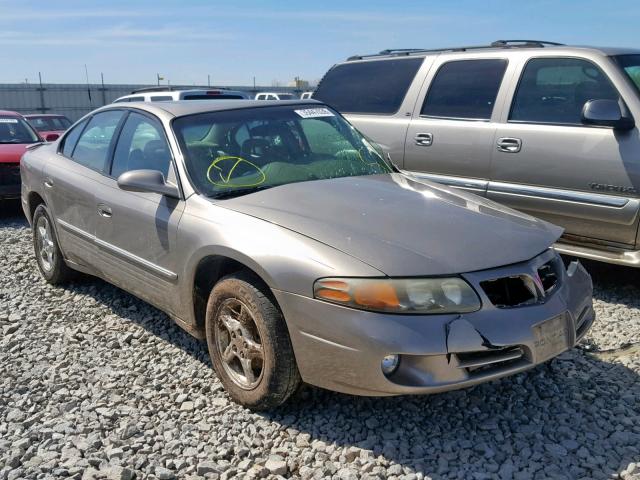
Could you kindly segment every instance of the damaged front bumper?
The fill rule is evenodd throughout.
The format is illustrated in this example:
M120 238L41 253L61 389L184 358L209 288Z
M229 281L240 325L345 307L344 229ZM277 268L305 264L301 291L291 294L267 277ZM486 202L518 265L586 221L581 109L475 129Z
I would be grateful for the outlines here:
M350 394L374 396L433 393L465 387L513 374L535 366L571 348L585 335L595 318L592 302L592 285L590 276L578 262L573 262L567 269L561 268L556 288L536 303L508 308L494 305L481 288L481 282L498 277L512 278L519 275L535 273L537 268L556 254L550 250L529 262L463 275L481 297L483 306L478 312L449 315L395 315L360 311L281 291L274 292L287 321L300 373L305 382L321 387ZM386 376L381 369L381 359L390 354L400 355L399 367L391 374Z

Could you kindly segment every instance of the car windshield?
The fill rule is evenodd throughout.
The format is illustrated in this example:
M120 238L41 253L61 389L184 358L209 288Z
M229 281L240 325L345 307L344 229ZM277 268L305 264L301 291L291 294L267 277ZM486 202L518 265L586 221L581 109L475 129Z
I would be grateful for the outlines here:
M66 130L72 123L65 117L29 117L28 120L30 124L40 132L47 131L51 131Z
M0 116L0 144L29 144L41 141L37 134L35 132L27 123L24 119L12 116Z
M614 58L629 77L635 85L640 93L640 55L621 55Z
M344 119L327 107L296 105L296 106L257 108L205 113L178 118L172 124L185 156L186 166L195 188L204 195L215 197L226 197L290 183L341 177L388 173L392 171L390 167L372 144Z

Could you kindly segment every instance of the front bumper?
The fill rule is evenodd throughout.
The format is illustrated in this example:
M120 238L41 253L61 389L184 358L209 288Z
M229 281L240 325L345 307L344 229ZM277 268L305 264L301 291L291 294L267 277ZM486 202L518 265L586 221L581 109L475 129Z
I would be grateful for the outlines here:
M464 314L420 316L412 315L394 315L360 311L281 291L274 292L286 319L301 376L307 383L343 393L372 396L433 393L466 387L526 370L571 348L585 335L595 318L592 302L592 285L590 276L577 261L562 273L557 289L542 303L510 308L496 308L479 292L484 305L480 311ZM529 262L463 276L475 287L484 278L516 274L525 271L554 255L551 250ZM400 364L397 370L387 378L381 369L382 358L390 354L400 354ZM562 341L541 335L540 331L550 331L543 323L561 332Z
M20 197L21 191L21 180L19 164L9 163L0 163L0 199L15 199Z

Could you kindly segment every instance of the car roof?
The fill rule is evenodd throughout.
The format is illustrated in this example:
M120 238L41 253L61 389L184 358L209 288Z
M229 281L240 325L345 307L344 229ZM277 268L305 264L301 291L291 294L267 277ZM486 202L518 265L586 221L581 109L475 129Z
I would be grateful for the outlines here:
M519 52L528 52L535 51L556 52L560 54L583 53L593 53L608 56L612 56L634 54L640 54L640 49L636 49L623 47L604 47L572 45L552 44L537 45L533 44L511 45L498 46L494 44L486 46L458 47L435 49L394 49L384 50L376 54L356 55L349 57L345 62L350 62L362 60L372 60L396 58L419 57L433 56L442 54L465 55L471 53L486 53L503 52L507 51L516 54Z
M258 108L262 108L270 106L305 105L321 104L322 103L312 99L303 100L265 101L231 99L226 100L200 100L196 101L190 100L158 102L154 103L146 102L134 102L110 104L99 109L100 111L111 109L133 108L143 110L161 116L179 117L194 114L219 111L245 109Z
M13 111L4 110L0 110L0 115L22 117L22 115L20 113Z
M52 118L66 118L64 115L60 114L27 114L23 115L26 118L43 117Z

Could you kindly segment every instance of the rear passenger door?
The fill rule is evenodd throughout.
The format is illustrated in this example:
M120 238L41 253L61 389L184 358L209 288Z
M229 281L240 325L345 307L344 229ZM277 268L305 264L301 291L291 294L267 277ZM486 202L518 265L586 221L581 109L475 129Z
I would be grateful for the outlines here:
M488 183L497 121L501 112L498 108L502 82L508 67L507 58L481 58L459 59L454 56L444 55L436 60L425 83L413 114L406 138L404 168L421 177L485 195Z
M155 193L124 191L118 187L117 178L126 171L146 169L161 171L168 182L178 184L170 148L161 123L150 115L131 111L125 120L114 148L113 160L95 195L96 221L96 242L103 274L107 279L155 305L175 314L178 296L176 287L178 266L176 262L177 229L184 207L182 200Z
M581 124L581 116L584 105L588 100L603 99L620 100L619 89L594 60L577 58L545 56L523 60L522 71L519 82L507 102L510 108L505 109L503 121L497 131L488 197L565 227L565 236L580 241L605 241L615 246L628 247L635 243L639 202L635 193L640 179L640 164L638 157L640 142L637 129L626 132ZM608 191L599 189L600 185L613 187Z

